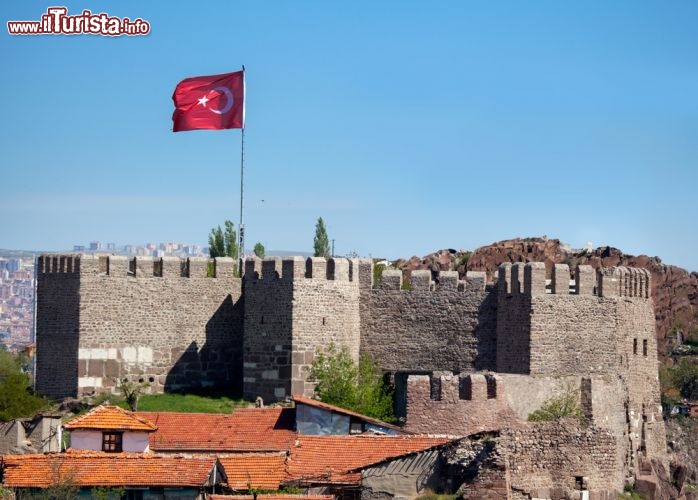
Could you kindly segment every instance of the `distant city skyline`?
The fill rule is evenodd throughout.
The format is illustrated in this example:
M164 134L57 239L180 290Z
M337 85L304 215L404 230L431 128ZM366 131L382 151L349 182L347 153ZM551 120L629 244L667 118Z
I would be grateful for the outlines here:
M192 241L205 245L210 229L229 218L239 230L240 130L172 133L172 90L184 78L246 69L245 190L245 238L247 251L259 240L266 248L312 251L315 220L322 215L337 253L393 258L425 255L442 248L471 249L509 238L547 236L575 247L612 245L629 254L659 256L664 262L698 272L695 189L698 182L698 57L697 2L686 0L665 4L624 0L612 3L500 2L381 3L362 1L340 4L317 2L207 3L205 8L187 3L146 3L127 0L119 3L67 2L68 12L98 11L122 18L147 20L151 30L142 36L56 35L18 36L2 33L2 61L13 77L0 80L0 91L8 97L0 122L2 179L0 248L68 250L81 241ZM0 4L3 21L39 19L49 4L33 0Z

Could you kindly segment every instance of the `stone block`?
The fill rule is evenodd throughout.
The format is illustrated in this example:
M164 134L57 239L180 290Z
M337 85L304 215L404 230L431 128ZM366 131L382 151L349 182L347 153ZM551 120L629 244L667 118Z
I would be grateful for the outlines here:
M236 265L234 259L227 257L215 257L214 260L214 274L216 278L231 278L235 276Z
M282 261L282 278L285 280L297 280L304 279L306 271L305 266L305 261L302 257L296 256L295 257L285 258Z
M92 377L99 377L101 378L104 374L104 361L97 360L93 359L88 362L87 376Z
M309 257L306 261L306 278L313 279L327 279L327 262L325 258L321 257Z
M575 286L577 295L593 295L596 284L596 274L592 266L588 265L578 265L575 271Z
M524 268L525 264L521 263L516 263L511 266L511 294L518 294L522 293L524 280Z
M192 257L188 259L189 275L190 278L206 278L208 275L208 269L209 259L201 257Z
M297 380L293 380L291 383L291 388L293 396L294 395L303 395L305 391L305 383L302 381Z
M478 271L467 271L465 279L466 283L466 290L484 290L486 285L486 273Z
M427 270L415 270L411 272L410 281L410 289L413 291L429 291L431 288L432 279L431 281L431 271ZM383 276L383 280L387 279L385 274L391 271L384 271ZM401 277L401 271L399 271Z
M438 276L438 285L439 289L444 289L455 290L458 288L459 280L457 271L441 271Z
M121 358L124 362L129 363L136 363L138 358L138 352L136 347L125 347L121 349Z
M527 295L542 295L546 293L545 287L546 285L545 264L541 262L532 262L524 265L524 293Z
M327 264L327 279L331 280L340 281L349 281L350 277L350 264L348 260L344 258L330 258Z
M256 280L260 278L261 274L261 270L262 262L259 258L255 257L249 257L245 260L244 267L244 271L243 278L247 280Z
M565 295L569 294L570 270L568 264L554 264L552 269L551 286L551 290L553 294Z
M137 362L142 363L152 363L153 359L153 351L151 347L141 346L137 346Z
M154 274L154 263L153 258L149 257L134 257L135 268L137 277L152 277Z
M264 379L271 380L275 380L279 379L279 374L278 370L266 370L262 372L262 378Z
M111 359L104 362L104 375L106 378L113 379L120 377L120 364L115 360Z
M402 271L398 270L386 270L382 272L381 282L379 288L382 290L400 290L402 286Z
M261 279L266 280L275 280L280 278L282 271L281 264L281 260L277 257L266 257L262 262Z

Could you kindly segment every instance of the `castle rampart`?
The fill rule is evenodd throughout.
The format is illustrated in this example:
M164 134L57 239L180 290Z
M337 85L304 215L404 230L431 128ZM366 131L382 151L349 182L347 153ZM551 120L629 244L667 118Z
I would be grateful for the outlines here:
M468 273L465 280L459 280L456 272L443 272L433 274L429 271L414 271L411 276L408 289L403 289L401 271L385 270L377 288L361 288L361 350L379 361L384 369L394 371L409 369L413 371L451 370L455 372L493 369L495 365L495 321L496 299L485 286L483 273Z
M359 338L359 292L358 261L343 259L310 258L305 261L299 257L282 259L270 257L262 260L251 258L245 261L245 330L244 395L250 399L260 395L266 400L279 400L295 394L312 395L314 385L307 382L308 371L316 350L333 344L347 347L354 358L358 360Z
M546 285L545 266L540 263L519 264L502 264L499 270L499 303L497 323L497 371L510 373L545 374L614 373L618 362L616 347L619 338L627 334L617 320L625 301L636 301L642 309L652 308L648 299L649 275L646 271L621 268L604 269L598 273L598 283L593 280L593 270L588 266L578 266L572 288L569 287L570 277L568 265L554 265L550 287ZM642 327L653 327L653 322ZM523 276L523 284L518 280Z
M438 429L440 433L451 435L461 435L465 436L477 433L494 431L504 428L518 425L516 417L506 403L502 381L497 375L488 373L477 373L454 375L449 373L437 375L410 375L407 379L407 405L405 429L415 433L428 433Z
M242 315L238 302L241 296L241 280L233 278L233 259L218 259L211 261L216 276L207 278L209 259L149 259L108 256L70 255L71 256L40 256L38 271L39 280L37 326L37 388L42 394L58 397L113 390L120 380L148 382L154 391L173 390L204 385L233 384L241 378L242 334ZM56 307L57 297L66 297L62 307Z
M659 406L658 364L649 272L639 269L619 267L595 271L589 266L577 266L573 279L568 265L556 264L548 277L543 263L502 264L496 285L486 284L484 273L469 273L461 280L456 272L414 271L406 285L401 271L384 270L380 283L374 284L371 260L283 258L246 259L242 279L236 277L232 259L127 258L103 255L44 255L38 260L37 327L37 390L54 398L116 389L117 380L147 381L155 392L211 385L242 388L245 398L278 401L295 394L312 395L313 385L306 380L316 351L332 344L346 348L355 359L365 352L406 386L399 399L406 405L406 427L412 431L463 434L503 429L522 440L522 457L514 464L522 471L533 470L530 482L525 474L516 479L528 491L543 490L558 481L569 489L576 476L597 473L590 462L579 461L578 474L556 464L560 457L573 457L575 443L591 457L599 457L599 489L619 487L623 477L633 473L643 455L666 460L664 427ZM536 439L558 439L554 430L518 430L529 413L570 388L578 392L586 428L560 438L558 450L549 452ZM560 473L536 475L535 457Z

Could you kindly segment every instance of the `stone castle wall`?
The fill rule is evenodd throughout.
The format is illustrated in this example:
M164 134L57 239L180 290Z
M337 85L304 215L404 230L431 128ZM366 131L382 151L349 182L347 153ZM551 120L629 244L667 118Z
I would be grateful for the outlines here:
M149 383L154 391L188 389L204 386L229 386L240 382L242 375L242 317L240 280L233 277L234 267L232 259L216 259L214 277L208 277L208 259L127 259L120 256L83 256L57 257L66 261L66 266L53 266L56 257L44 256L39 259L39 314L37 318L37 390L53 398L114 390L119 380Z
M600 270L599 274L600 294L615 302L616 332L616 368L624 386L626 412L628 421L627 431L631 449L629 467L633 468L637 466L639 453L645 453L667 464L665 428L662 416L658 373L657 344L655 332L654 312L649 296L650 284L647 270L621 267Z
M402 275L400 271L383 271L381 282L377 288L361 287L361 350L379 362L383 369L391 371L431 371L446 370L457 371L494 370L496 357L496 297L486 288L484 273L468 273L465 280L459 280L457 272L441 272L434 275L429 271L412 271L409 289L402 289Z
M498 291L499 301L497 324L497 372L547 375L548 374L566 375L571 374L599 374L613 372L617 362L615 354L615 304L592 295L594 289L586 279L590 273L593 280L593 272L590 266L578 266L575 288L570 293L569 282L570 273L567 265L554 265L550 293L546 289L545 266L541 263L503 264L499 271Z
M231 259L129 259L112 256L44 256L39 258L37 305L37 390L53 398L116 390L117 380L146 381L156 392L206 386L241 388L246 399L261 397L267 402L280 401L294 394L312 395L313 385L306 380L315 352L332 344L346 348L356 360L360 352L369 354L384 370L398 373L404 384L406 426L411 431L465 434L507 429L519 442L511 480L512 488L541 492L557 481L569 490L576 476L598 474L597 491L620 487L623 477L633 473L644 454L666 461L665 434L659 404L658 361L648 272L629 268L601 269L597 276L589 266L578 267L572 287L568 266L555 265L548 285L543 264L502 264L496 286L486 285L483 273L470 273L461 281L456 272L413 271L408 289L403 289L401 272L384 271L380 285L374 288L372 262L342 259L247 259L243 279L235 278ZM570 386L578 391L588 428L575 430L529 427L517 431L527 416L549 398L563 393ZM581 453L591 461L559 465ZM536 468L536 459L550 467L548 472ZM547 450L538 441L558 443Z
M407 405L405 430L416 433L433 433L436 428L441 434L465 436L478 433L496 431L504 427L513 427L518 425L517 417L507 405L501 379L493 374L474 373L457 375L449 374L437 376L415 375L407 377Z
M615 492L622 487L623 479L615 451L617 446L616 439L609 431L592 426L583 428L574 420L563 422L547 422L532 424L523 427L506 429L501 434L500 444L507 463L511 488L517 495L513 498L571 498L570 493L583 489L593 493L595 497L615 498Z
M244 395L251 400L260 395L265 401L279 400L295 394L311 396L315 385L307 382L308 371L316 351L332 344L338 347L346 347L354 359L359 360L359 301L358 262L341 259L310 258L306 261L300 258L279 259L271 257L264 260L247 259L245 271L245 330Z
M40 256L37 263L36 324L36 389L39 394L52 398L59 398L71 395L77 395L78 361L78 353L81 333L79 324L80 304L80 260L77 256Z

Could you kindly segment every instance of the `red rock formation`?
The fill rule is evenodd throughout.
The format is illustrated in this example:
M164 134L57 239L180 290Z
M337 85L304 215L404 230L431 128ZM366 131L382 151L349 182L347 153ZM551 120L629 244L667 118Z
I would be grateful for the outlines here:
M572 270L578 264L589 264L594 267L629 266L646 268L652 275L652 297L654 302L656 319L656 330L658 339L666 339L668 333L677 328L681 328L686 335L698 331L698 273L690 273L676 266L664 265L658 257L638 256L628 255L613 247L601 247L591 251L575 251L558 240L545 237L521 238L501 241L477 249L471 254L464 250L440 250L421 259L414 257L398 265L408 273L415 269L429 269L433 271L457 269L462 276L467 270L478 271L485 271L491 280L500 264L506 262L525 262L540 261L545 262L548 275L554 263L568 263Z

